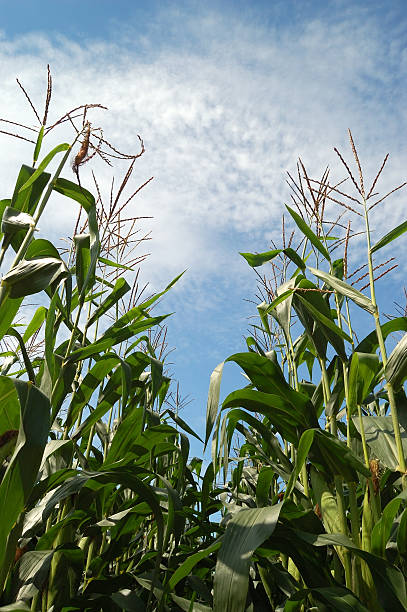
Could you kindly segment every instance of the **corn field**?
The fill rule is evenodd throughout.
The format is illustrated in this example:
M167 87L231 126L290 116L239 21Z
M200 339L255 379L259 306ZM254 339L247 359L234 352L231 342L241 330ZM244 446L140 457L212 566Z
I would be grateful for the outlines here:
M257 274L256 321L246 339L247 350L233 354L208 374L209 389L204 440L181 418L166 364L165 295L180 277L154 296L140 285L138 271L146 254L137 255L149 235L142 235L129 206L140 187L125 202L122 194L145 147L141 138L137 154L123 153L92 125L92 104L72 109L51 126L47 122L53 84L49 73L43 120L20 84L38 119L32 161L16 169L17 180L11 197L1 200L0 371L0 611L173 611L199 612L390 611L407 610L407 400L404 385L407 375L407 317L404 309L386 321L379 309L380 279L395 268L394 258L381 259L381 250L407 231L406 221L372 244L371 229L376 205L387 206L387 198L406 183L381 196L377 190L388 155L371 184L367 184L351 132L349 160L336 151L346 180L332 183L328 169L319 180L312 179L300 160L295 177L290 174L291 204L284 209L281 244L261 253L240 253ZM67 248L59 249L36 227L56 192L79 211ZM110 166L117 158L128 165L121 183L106 196L92 172L93 183L85 187L81 168L95 157ZM220 403L222 373L232 361L245 375L245 387L232 392ZM73 138L44 153L49 132L71 125ZM365 263L352 271L350 254L354 240L364 241ZM191 436L212 452L210 462L189 455ZM27 298L38 300L36 311L27 318ZM369 333L360 339L360 320Z

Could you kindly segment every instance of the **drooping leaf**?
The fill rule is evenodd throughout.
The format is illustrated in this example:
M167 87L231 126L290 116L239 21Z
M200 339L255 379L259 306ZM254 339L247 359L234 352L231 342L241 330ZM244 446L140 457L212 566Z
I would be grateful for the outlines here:
M7 289L9 297L13 299L19 298L37 293L47 288L51 285L56 285L69 276L69 272L64 262L60 259L47 257L33 260L23 260L2 278L2 285Z
M309 270L316 276L325 282L329 286L351 300L356 304L365 310L371 313L375 313L375 308L371 300L362 293L347 283L332 275L319 269L309 267Z
M50 152L46 156L39 165L38 167L32 174L24 184L20 187L19 192L21 194L31 186L43 173L45 169L56 155L61 152L67 151L70 147L68 143L63 143L58 145Z
M19 210L9 206L7 206L4 211L2 216L1 223L1 232L5 234L14 234L14 233L22 230L26 230L35 225L33 217L27 213L19 211Z

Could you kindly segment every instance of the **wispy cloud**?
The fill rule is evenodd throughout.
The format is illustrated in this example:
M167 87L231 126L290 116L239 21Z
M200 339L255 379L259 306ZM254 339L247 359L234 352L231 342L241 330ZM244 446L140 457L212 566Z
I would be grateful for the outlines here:
M283 203L289 200L284 171L292 169L300 155L312 174L320 175L327 162L340 176L344 176L332 147L347 148L347 127L353 129L368 176L373 177L386 151L391 151L391 163L381 186L384 192L402 180L405 172L406 90L407 55L401 24L383 25L382 19L362 7L349 11L347 3L333 2L334 15L325 12L294 23L264 24L252 14L228 14L200 9L194 14L167 8L141 36L135 24L126 24L119 43L91 41L81 46L64 38L50 41L44 32L10 40L4 35L0 40L1 117L31 122L30 112L15 86L14 75L21 77L37 101L42 99L44 68L49 61L55 78L53 111L55 115L82 102L100 102L109 106L110 113L97 115L109 139L132 151L137 147L137 134L144 136L147 152L137 166L136 180L141 183L153 174L155 179L134 203L136 213L155 217L144 225L153 229L152 255L145 267L145 274L158 288L187 266L188 273L174 299L180 312L203 308L221 309L231 296L251 296L250 273L237 254L237 250L266 250L271 236L278 240ZM7 196L15 177L15 162L27 148L18 141L4 141L1 172L3 197ZM402 220L404 196L398 195L392 201L391 215L378 208L375 221L382 231ZM44 227L66 235L70 216L55 205L51 221ZM107 189L111 174L99 168L100 183ZM240 301L231 317L236 321Z

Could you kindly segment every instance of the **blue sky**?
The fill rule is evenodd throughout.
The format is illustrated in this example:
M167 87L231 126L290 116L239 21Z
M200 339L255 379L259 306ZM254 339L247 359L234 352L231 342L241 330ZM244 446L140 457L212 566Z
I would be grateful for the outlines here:
M189 269L177 287L161 306L162 311L176 311L169 324L169 345L176 348L171 357L173 374L180 380L182 394L194 398L183 415L198 431L203 431L209 374L226 356L243 349L249 316L256 310L245 299L254 299L256 279L237 251L267 251L272 237L279 244L282 208L290 200L284 172L293 170L300 155L313 175L320 175L327 163L335 176L343 176L332 147L349 152L346 129L352 128L368 176L372 176L387 151L392 157L381 187L384 192L405 179L407 116L407 66L405 2L296 1L274 2L149 2L72 0L68 2L3 2L0 29L0 69L2 89L0 116L19 121L30 113L13 80L18 76L40 105L43 95L46 66L50 62L54 80L53 115L58 115L79 103L99 102L109 106L109 114L96 113L93 120L103 126L106 136L124 149L134 150L137 134L142 134L148 150L137 167L134 187L153 175L155 179L134 202L136 214L154 216L142 227L152 230L151 255L142 269L143 278L157 291L182 270ZM23 143L5 140L0 171L5 198L13 185L18 163L32 152ZM382 233L405 219L405 195L397 194L385 208L376 209L374 225ZM41 230L58 237L68 233L73 214L54 205L51 221L44 221ZM401 265L393 278L401 290L388 293L384 280L382 297L390 311L392 298L402 303L403 270ZM223 395L244 381L232 368L226 374ZM104 168L100 177L102 188L107 189L111 176ZM397 252L402 260L407 252L401 241ZM356 246L354 255L355 263L361 253Z

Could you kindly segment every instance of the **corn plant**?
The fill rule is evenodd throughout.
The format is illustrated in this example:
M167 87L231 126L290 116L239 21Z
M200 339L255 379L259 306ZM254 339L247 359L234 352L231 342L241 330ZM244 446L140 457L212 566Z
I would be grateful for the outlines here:
M189 435L196 435L178 414L178 402L171 403L170 379L165 368L165 315L154 314L153 307L178 279L173 280L164 290L147 298L145 287L139 286L137 266L144 259L132 251L149 237L139 235L138 218L127 214L128 205L138 190L123 203L122 196L137 159L144 153L144 144L136 155L123 154L105 139L102 132L93 128L88 118L94 105L84 105L69 112L48 127L47 121L52 87L50 72L43 121L24 89L39 123L32 164L21 166L12 197L1 201L1 261L3 268L0 289L0 337L3 357L0 379L0 598L3 610L139 610L189 609L199 592L211 604L207 578L215 563L213 542L218 526L208 520L222 506L212 493L212 469L201 476L202 460L189 460ZM36 233L38 224L55 192L65 197L66 205L79 207L78 221L67 248L58 250L52 242ZM96 155L109 164L118 157L130 165L117 191L113 185L106 203L94 174L92 179L96 197L83 185L82 166ZM60 144L39 161L49 131L69 122L75 131L71 142ZM28 322L23 300L37 296L40 304ZM45 171L54 158L60 161L53 175ZM187 578L196 565L195 576Z
M226 527L218 557L214 579L214 610L235 612L246 610L407 610L406 583L406 396L403 384L407 377L406 333L390 353L388 339L393 332L407 332L406 315L382 321L376 295L377 281L395 267L393 259L378 261L380 250L407 231L406 221L372 244L370 227L372 210L403 184L382 197L375 192L388 155L371 185L367 187L357 151L349 132L357 179L343 156L337 151L353 192L330 180L328 169L319 180L312 180L300 160L297 177L289 176L293 205L285 207L296 231L287 237L283 218L283 245L262 253L241 253L253 269L268 263L271 274L258 272L260 303L257 308L259 319L247 341L248 351L235 354L225 360L239 365L248 381L245 387L229 394L218 409L223 363L212 374L208 401L206 443L213 432L212 459L214 474L224 483L222 525ZM352 273L348 268L350 246L358 234L366 241L366 263ZM357 310L369 319L373 330L359 342L354 324ZM358 231L351 231L356 220Z

